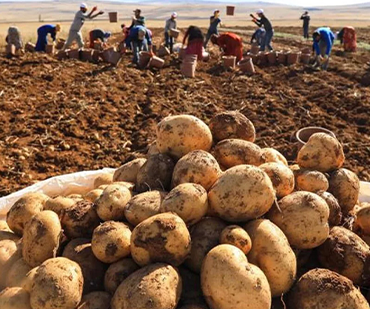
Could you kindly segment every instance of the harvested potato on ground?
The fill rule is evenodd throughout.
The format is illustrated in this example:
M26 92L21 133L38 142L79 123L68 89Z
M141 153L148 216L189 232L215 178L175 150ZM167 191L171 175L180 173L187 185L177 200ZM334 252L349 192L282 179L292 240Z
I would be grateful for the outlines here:
M90 238L94 229L99 225L100 219L97 214L95 205L93 203L84 200L77 202L64 212L61 219L62 226L64 230L65 235L69 238Z
M107 221L99 226L94 230L91 243L93 252L96 257L101 261L105 263L113 263L117 261L130 255L130 244L131 232L128 226L121 222Z
M159 149L158 149L156 141L152 142L148 147L148 150L146 156L148 157L154 154L156 154L160 153Z
M105 188L103 192L99 198L95 201L96 211L100 219L104 221L109 221L113 220L120 221L125 219L124 210L129 200L131 199L132 195L129 189L121 185L113 184Z
M342 220L342 213L341 208L337 200L331 193L323 191L319 191L315 193L323 198L326 202L329 207L330 212L329 217L329 224L330 226L334 226L339 225Z
M69 242L65 248L62 256L71 260L77 263L81 268L84 280L84 293L88 293L94 291L98 291L103 290L103 281L106 269L107 269L106 265L100 261L96 258L92 251L91 244L89 239L78 238Z
M23 287L23 282L25 278L28 273L32 269L22 257L21 259L17 260L9 269L6 279L6 286L9 287Z
M343 165L345 158L342 146L339 141L335 138L327 134L323 133L316 133L311 136L306 144L302 147L298 153L297 162L301 168L305 168L313 170L317 170L321 172L327 172L332 171L339 168Z
M53 309L57 308L70 309L75 309L80 302L82 297L83 283L83 278L81 269L78 264L64 257L58 257L46 261L41 265L39 267L35 275L31 293L30 301L32 309Z
M297 262L296 257L284 233L274 224L270 221L265 219L260 219L249 222L244 226L250 237L253 245L251 250L247 256L249 262L259 267L267 277L271 290L272 297L277 297L289 291L293 284L297 273Z
M94 183L94 188L98 188L102 185L108 185L112 183L113 181L113 173L108 173L110 174L104 174L99 176L95 178Z
M288 308L293 309L297 308L302 309L340 309L344 308L359 309L369 309L370 307L365 298L358 289L354 286L352 282L343 276L329 270L325 269L316 268L304 274L297 282L288 296Z
M368 282L364 275L367 267L366 264L366 257L370 257L370 248L359 236L343 227L333 227L330 232L328 239L318 248L318 257L321 264L324 267L336 272L348 278L353 281L353 283L360 285L369 285L370 282Z
M3 309L32 309L30 303L30 296L28 292L23 289L19 287L10 287L12 288L7 288L0 292L0 308Z
M357 212L356 217L356 223L361 229L365 235L370 235L370 205L363 207Z
M84 195L84 199L88 201L93 203L100 197L103 192L103 190L101 189L95 189L88 192L88 193Z
M235 246L224 244L213 248L206 256L203 263L201 273L201 284L203 293L206 300L211 309L270 309L271 305L271 293L269 284L265 275L257 266L248 263L247 258L243 252Z
M329 214L329 208L324 199L313 193L302 191L295 192L281 199L278 204L273 206L268 214L268 218L282 230L287 237L292 246L299 249L312 249L322 244L327 238L329 234L329 226L328 222Z
M61 196L56 196L58 197L48 199L45 203L44 208L44 210L49 210L54 212L60 215L65 211L74 205L77 202L73 199Z
M274 188L276 192L276 197L281 198L293 192L295 184L294 174L288 167L280 163L270 162L271 163L266 163L259 166L259 168L263 170L269 177L272 182Z
M124 214L126 218L131 224L135 226L148 218L160 213L160 207L162 202L166 195L166 192L163 192L154 190L154 191L145 192L132 197L127 204L124 210Z
M180 159L181 157L194 150L200 150L209 151L212 145L212 135L210 130L204 122L194 116L186 115L177 115L175 116L169 116L163 119L157 126L157 137L156 141L158 150L162 153L168 154L176 159Z
M21 246L18 245L15 241L9 240L3 240L1 241L0 242L0 291L5 287L7 275L13 264L17 261L22 257L22 253Z
M32 217L32 218L26 225L24 229L22 254L25 261L32 267L38 266L48 259L55 257L59 246L59 242L62 232L62 230L58 215L52 211L45 210L40 212Z
M178 266L184 262L191 250L191 241L189 232L183 220L177 215L170 213L165 213L156 215L145 220L135 227L132 233L131 240L131 256L138 265L143 266L157 262L162 262L170 264L174 266Z
M262 148L261 151L262 151L262 155L266 163L270 162L274 162L283 164L287 166L288 166L288 163L286 159L280 152L275 149L271 148Z
M200 272L202 263L205 257L210 250L219 244L219 239L222 232L226 227L226 223L218 218L209 217L203 219L192 227L190 232L191 238L191 249L190 256L186 259L185 264L188 268L196 273Z
M177 163L174 169L173 173L172 184L172 189L182 183L194 183L199 184L203 187L208 191L213 184L218 178L222 172L218 163L214 157L210 154L202 150L197 150L189 153L180 159Z
M142 192L154 190L160 190L164 191L169 190L171 182L173 170L174 170L174 163L170 157L164 154L157 154L149 157L143 166L139 170L137 175L136 190L138 192Z
M0 231L0 241L5 240L12 240L16 242L20 240L20 237L15 234L9 230L10 231Z
M225 228L222 232L220 236L220 241L219 239L220 244L228 244L233 245L242 250L244 254L248 254L252 247L252 242L250 237L246 231L241 227L237 225L230 225Z
M181 266L178 270L182 279L182 290L180 299L179 303L179 307L184 305L193 304L205 304L205 300L203 296L201 288L200 275L192 272L185 267Z
M208 207L208 197L207 192L201 185L192 183L185 183L179 185L170 191L170 192L164 199L161 205L161 212L174 212L184 220L187 225L192 225L196 223L202 219L206 215Z
M78 202L83 200L83 196L80 194L78 194L74 193L76 194L71 194L66 197L72 199L76 202Z
M0 231L12 232L8 225L6 221L2 220L0 220Z
M20 236L22 236L24 227L29 220L30 220L32 216L39 212L43 210L45 203L49 197L41 193L30 193L25 195L16 201L10 209L8 213L7 212L7 217L6 221L10 229L15 233Z
M175 268L169 265L161 263L156 263L142 268L131 274L128 278L124 280L115 293L112 299L111 305L112 309L137 309L141 308L162 309L175 309L180 298L182 287L182 281L180 276Z
M318 191L327 191L329 187L329 182L325 175L322 173L318 171L308 170L304 169L300 169L294 172L297 190L304 191L312 192L315 193Z
M106 291L113 295L117 289L120 284L130 275L134 272L140 268L131 258L125 258L114 263L110 265L104 276L104 286Z
M35 276L39 267L36 267L32 269L26 274L21 283L21 287L27 291L27 292L31 293L32 288Z
M211 120L209 126L215 141L220 141L225 139L236 138L252 142L256 141L255 140L255 129L253 123L246 117L238 111L227 111L216 114Z
M131 161L125 164L120 167L114 172L113 179L114 182L120 181L131 182L136 183L137 179L137 175L140 168L146 163L147 159L143 158L139 158Z
M360 182L356 174L351 171L343 168L333 172L330 176L329 183L329 192L333 194L337 199L341 208L343 213L346 214L354 208L358 199L359 195L360 186Z
M109 293L101 291L95 291L97 292L92 292L86 295L84 295L82 299L80 304L77 309L110 309L110 307L111 297Z
M229 169L217 180L210 190L208 195L211 211L224 220L231 222L243 222L260 217L266 213L271 207L275 198L275 194L272 183L267 174L257 167L249 165L240 165Z

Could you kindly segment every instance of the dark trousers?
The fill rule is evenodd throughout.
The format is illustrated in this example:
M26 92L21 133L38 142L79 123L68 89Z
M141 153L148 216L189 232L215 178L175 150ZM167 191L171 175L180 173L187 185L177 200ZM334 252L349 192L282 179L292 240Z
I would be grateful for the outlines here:
M165 46L170 49L170 52L173 53L174 38L170 36L168 32L165 32Z
M132 43L133 58L132 62L135 64L137 64L139 59L139 54L143 49L143 41L137 40L132 40L131 45Z
M304 26L303 29L303 34L304 38L309 39L309 26Z

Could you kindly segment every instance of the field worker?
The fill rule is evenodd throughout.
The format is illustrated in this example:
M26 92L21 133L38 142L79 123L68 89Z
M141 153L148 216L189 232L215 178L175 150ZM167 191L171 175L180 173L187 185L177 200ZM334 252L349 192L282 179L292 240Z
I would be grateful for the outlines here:
M57 33L61 31L61 26L58 24L54 25L50 24L42 26L37 29L38 37L36 45L35 50L36 51L45 51L46 47L48 43L48 36L50 33L51 39L52 37L53 42L55 42Z
M145 17L141 16L141 10L139 9L137 9L132 12L134 12L134 16L132 17L132 21L131 26L127 29L131 30L133 27L138 25L145 26Z
M176 19L177 17L177 13L175 12L174 11L171 15L170 19L167 20L165 26L164 32L165 36L165 46L170 49L170 52L173 53L173 50L174 38L170 36L170 30L172 29L176 30L177 28L177 23Z
M21 50L22 50L23 46L23 42L22 41L20 32L18 28L13 26L12 26L8 28L8 33L5 40L6 40L7 43L15 46L16 50L16 51Z
M330 28L324 27L320 28L318 28L313 34L313 47L316 52L317 58L316 56L316 61L315 65L317 66L321 66L322 69L325 70L328 68L329 60L330 55L334 41L335 36L334 35Z
M355 52L357 49L357 38L355 28L354 28L350 26L347 26L337 33L337 39L340 40L340 43L343 44L344 51L349 52Z
M150 40L152 43L153 39L152 41L153 36L152 31L150 29L146 28L147 33L149 38L149 40L148 40L146 36L143 41L143 46L142 50L145 51L149 52L150 50L149 46L149 42Z
M301 17L300 19L303 20L303 34L304 38L309 39L309 32L310 16L308 14L307 10Z
M216 35L212 35L211 40L212 43L219 46L223 51L225 56L235 56L238 62L242 59L243 55L243 49L242 40L240 37L233 33L225 33L218 36Z
M140 25L136 26L135 26L130 30L129 41L131 45L133 53L133 58L132 62L136 64L138 63L139 55L140 51L143 51L146 46L148 46L147 48L151 53L152 42L149 31L148 30L145 26Z
M261 51L265 51L266 46L271 52L273 49L271 45L272 38L274 33L273 28L271 23L264 14L264 10L263 9L259 9L256 13L259 17L260 19L255 18L251 13L251 15L253 19L252 21L259 27L264 27L265 31L265 36L260 48Z
M76 14L73 22L70 29L69 33L68 38L62 50L66 49L76 40L79 47L80 48L84 47L83 39L81 31L82 26L83 26L86 19L92 19L98 16L103 14L105 12L101 11L99 12L94 15L93 14L97 9L97 7L93 7L93 8L89 14L87 14L87 6L85 3L81 3L80 8L80 9Z
M250 44L257 43L260 47L262 44L263 39L264 41L265 33L266 33L264 28L260 27L254 32L251 38Z
M189 26L185 34L183 41L183 45L186 45L186 40L187 42L186 54L195 54L198 56L198 60L202 60L203 58L203 52L204 36L200 28L199 28L195 26Z
M100 29L95 29L91 31L90 30L89 36L90 48L94 48L94 41L101 40L99 41L103 42L105 46L107 41L110 38L111 34L111 32L105 32L104 30Z
M213 16L210 17L210 25L207 33L205 42L204 43L204 48L206 48L211 36L214 34L218 35L218 27L220 23L221 25L221 19L219 18L220 14L220 12L219 10L215 10Z

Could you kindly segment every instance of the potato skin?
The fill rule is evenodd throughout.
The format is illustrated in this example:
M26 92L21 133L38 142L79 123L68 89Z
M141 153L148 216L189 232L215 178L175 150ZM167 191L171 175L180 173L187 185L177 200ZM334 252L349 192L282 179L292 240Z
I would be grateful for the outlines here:
M209 151L212 145L212 135L210 130L204 122L194 116L186 115L178 115L174 116L169 116L165 118L158 124L156 132L157 136L156 142L158 149L161 153L165 153L177 159L178 159L190 152L196 150L200 150Z
M9 287L0 292L0 308L3 309L32 309L30 305L30 296L28 292L23 289L19 287Z
M247 255L249 262L259 267L267 277L271 290L272 297L278 297L290 290L294 282L297 271L297 263L295 255L289 244L288 240L284 234L275 224L268 220L264 219L260 219L249 222L244 226L251 238L252 244L252 248L248 255Z
M266 277L258 267L249 263L244 253L235 246L224 244L213 248L206 256L203 263L201 273L201 284L203 293L208 304L211 309L270 309L271 305L271 294L269 284Z
M121 181L131 182L136 183L137 179L137 175L140 168L146 163L147 159L145 158L138 158L128 162L121 166L114 172L113 179L114 182Z
M95 291L97 292L92 292L83 296L83 297L80 304L77 309L110 309L110 307L111 297L109 293L101 291Z
M96 179L94 181L94 188L98 188L102 185L108 185L112 183L113 181L113 174L109 173L96 177Z
M90 191L84 195L84 199L90 202L94 203L100 196L103 192L103 190L98 188Z
M20 239L20 237L15 234L9 230L10 231L0 231L0 241L5 240L12 240L16 242L18 242Z
M21 246L16 242L15 241L6 239L7 240L4 240L0 241L0 290L2 290L5 286L7 275L12 265L22 257L22 253Z
M48 210L53 211L59 215L61 215L64 211L73 206L76 202L76 201L70 198L65 197L61 196L56 196L58 197L48 199L45 203L43 210Z
M312 192L315 193L318 191L327 191L329 187L329 183L327 179L324 174L318 171L315 171L303 169L299 169L299 170L294 172L295 176L297 190L304 191Z
M356 223L361 229L364 235L370 235L370 203L369 205L362 207L356 214Z
M335 226L340 224L342 220L342 213L341 208L337 200L331 193L323 191L319 191L315 193L325 200L329 207L330 212L329 219L329 225L331 226Z
M162 309L175 309L180 298L182 287L182 280L175 268L169 265L161 263L156 263L142 268L133 273L120 284L112 299L111 305L112 309L137 309L141 308Z
M0 231L12 232L8 225L6 221L2 220L0 220Z
M282 165L288 166L288 163L286 159L280 152L275 149L271 148L262 148L261 151L262 151L262 155L264 158L266 163L270 162L274 162L284 164Z
M23 258L22 258L18 260L10 267L10 268L7 275L6 282L6 286L9 287L22 287L23 281L27 274L32 268L27 264Z
M211 211L224 220L232 222L243 222L260 217L266 213L271 207L275 198L275 194L272 183L267 174L257 167L249 165L240 165L229 169L217 180L210 190L208 196L209 200L209 204Z
M156 215L145 220L135 227L132 233L131 242L131 256L138 265L143 266L157 262L162 262L170 264L174 266L178 266L183 263L189 254L191 249L191 241L189 232L183 220L177 215L170 213L165 213Z
M231 225L224 228L220 236L220 241L219 239L220 244L228 244L233 245L242 250L244 254L248 254L252 247L252 242L250 237L246 230L241 227L237 225Z
M34 267L36 268L33 268L26 274L21 283L21 287L27 291L27 292L31 293L32 288L35 276L39 267Z

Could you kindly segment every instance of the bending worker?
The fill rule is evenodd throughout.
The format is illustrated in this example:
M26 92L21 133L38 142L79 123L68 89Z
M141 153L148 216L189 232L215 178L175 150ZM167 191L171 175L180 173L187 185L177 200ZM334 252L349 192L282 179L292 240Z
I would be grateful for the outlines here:
M254 33L251 38L250 44L256 43L260 46L261 46L265 36L265 29L261 27L254 32Z
M45 25L38 28L37 33L38 33L38 37L35 49L35 51L45 51L46 47L48 43L47 37L50 33L51 39L52 37L53 42L55 42L57 33L61 31L61 27L59 24L55 25L48 24L50 25Z
M220 47L223 51L225 56L235 56L238 62L242 59L243 55L243 49L242 40L240 37L233 33L225 33L218 36L214 34L211 38L211 42L216 45L220 46Z
M111 36L111 32L106 32L101 29L95 29L91 31L90 30L89 36L90 48L94 48L94 41L95 41L99 40L105 44L110 37Z
M204 36L200 28L199 28L195 26L189 26L185 34L183 41L183 45L185 46L186 44L186 40L188 40L186 51L186 54L195 54L198 56L198 60L202 60L203 58L203 52Z
M172 29L176 30L177 28L177 23L176 19L177 17L177 13L175 12L173 12L170 19L167 20L165 26L165 46L170 49L170 52L173 53L174 38L171 36L170 35L170 30Z
M18 28L14 26L12 26L8 28L8 33L5 39L6 43L14 45L16 49L16 51L22 51L23 49L23 44L21 36L21 34Z
M152 52L152 40L150 34L150 33L146 27L141 25L138 25L131 28L130 33L128 38L128 42L131 44L133 53L133 58L132 62L135 64L138 64L139 56L140 51L146 50L146 46L148 46L149 51Z
M334 41L335 36L334 35L330 28L325 27L321 27L314 31L313 36L313 47L316 52L317 57L316 58L316 66L322 66L320 67L324 70L328 69L329 59Z
M350 26L345 26L341 31L337 33L337 39L340 40L340 43L343 44L344 51L349 52L355 52L357 48L357 38L355 28L354 28Z
M271 43L274 32L271 23L264 14L264 9L260 9L256 12L260 19L255 18L252 13L250 16L254 19L252 21L259 27L264 27L266 34L265 32L265 37L263 41L262 42L260 49L261 51L265 51L266 46L271 52L273 49Z

